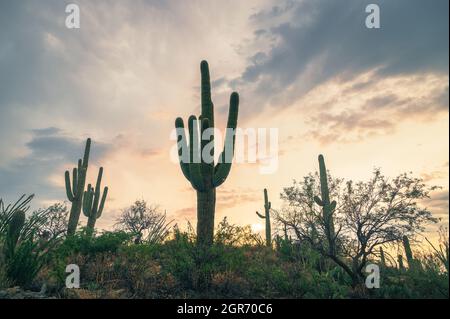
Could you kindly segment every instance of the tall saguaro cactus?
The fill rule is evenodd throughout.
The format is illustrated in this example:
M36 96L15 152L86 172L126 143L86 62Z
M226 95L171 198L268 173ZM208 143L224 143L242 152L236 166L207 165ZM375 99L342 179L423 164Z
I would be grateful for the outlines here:
M266 235L266 246L271 247L272 247L272 242L271 227L270 216L271 202L269 202L267 189L264 189L264 203L265 215L260 214L258 211L256 213L260 218L265 219L265 223L266 223L265 227Z
M101 217L103 210L108 191L108 187L104 187L103 194L101 197L101 183L103 172L103 167L100 167L98 175L95 189L89 184L86 191L84 192L83 205L83 211L84 215L88 218L87 227L88 231L92 233L95 227L96 220Z
M318 159L319 163L320 177L320 183L321 193L322 199L315 195L314 200L318 205L322 207L322 217L324 222L326 237L327 237L328 245L330 255L335 256L337 252L333 215L336 207L336 201L330 202L330 197L329 193L327 172L325 164L323 155L319 155Z
M78 159L78 168L73 168L72 175L72 184L70 180L70 175L69 171L65 171L65 181L66 193L69 201L72 203L69 218L67 234L72 235L75 233L78 223L81 212L83 195L86 180L91 142L91 138L87 138L83 159Z
M239 98L238 94L234 91L231 95L224 149L220 155L217 165L214 162L214 107L211 98L211 92L209 68L207 61L202 61L200 66L201 70L201 114L198 119L194 115L190 116L188 121L189 141L189 149L188 147L184 130L184 123L181 118L177 118L175 122L178 136L178 151L181 169L184 175L189 181L197 193L197 243L200 245L211 245L213 241L216 194L216 188L222 184L226 179L231 169L232 159L234 151L235 136L234 132L237 125Z

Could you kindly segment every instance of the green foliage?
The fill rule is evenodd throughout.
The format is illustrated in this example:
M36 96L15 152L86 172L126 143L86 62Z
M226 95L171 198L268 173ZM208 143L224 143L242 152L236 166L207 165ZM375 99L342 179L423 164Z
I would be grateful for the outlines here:
M184 129L184 123L182 118L176 118L175 125L178 136L178 151L181 169L183 174L197 192L197 243L201 245L211 245L213 241L216 194L216 188L222 184L226 179L231 169L232 159L234 151L235 137L234 131L237 126L237 122L239 101L239 97L236 92L232 93L230 99L230 104L224 148L219 157L218 163L214 165L214 133L212 129L214 128L214 110L213 103L211 99L211 90L209 68L207 61L202 61L200 66L201 70L201 114L198 119L195 115L190 116L188 121L189 139L189 149L187 142ZM208 136L208 139L203 139L205 131ZM205 158L206 152L210 156L210 160Z
M121 246L127 243L131 240L131 236L123 231L105 232L97 236L95 236L89 229L83 228L72 236L67 237L65 241L58 247L57 251L58 255L65 257L75 254L82 254L87 256L91 256L102 253L115 253L119 250Z
M57 243L56 239L42 240L37 236L39 230L48 220L50 211L46 210L41 210L32 214L27 218L25 213L33 196L25 197L25 194L14 205L9 205L5 208L3 204L0 205L2 219L4 223L1 229L0 238L3 256L1 262L4 275L10 284L23 286L27 286L31 284L40 270L48 260L49 254L53 246Z

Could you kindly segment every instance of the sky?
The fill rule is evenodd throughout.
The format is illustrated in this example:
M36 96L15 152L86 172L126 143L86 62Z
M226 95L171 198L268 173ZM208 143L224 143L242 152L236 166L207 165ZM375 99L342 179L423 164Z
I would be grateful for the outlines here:
M283 189L310 172L317 170L317 154L323 154L332 175L355 180L367 180L376 166L392 178L403 172L412 172L430 184L443 186L424 203L443 224L448 224L449 119L448 0L405 0L389 1L362 0L244 1L131 1L107 0L69 2L57 0L27 1L1 0L0 5L0 196L7 202L15 201L22 193L35 193L34 206L39 207L65 200L64 171L73 167L82 154L86 137L93 139L88 180L94 183L99 166L104 166L103 184L109 186L109 195L103 215L97 224L99 228L110 229L123 208L140 198L157 205L179 224L195 220L196 200L194 191L169 153L174 143L170 138L176 116L186 119L200 110L200 60L208 60L210 68L217 127L225 128L229 96L234 90L240 93L239 128L278 128L278 169L272 174L261 174L262 157L255 163L234 163L228 179L217 191L216 222L226 216L232 223L249 224L256 230L261 230L263 223L254 212L263 208L263 188L268 188L273 207L282 207L279 196ZM71 2L80 7L80 29L68 29L65 25L67 14L64 9ZM365 7L374 2L380 7L380 29L367 29ZM437 226L427 229L433 233Z

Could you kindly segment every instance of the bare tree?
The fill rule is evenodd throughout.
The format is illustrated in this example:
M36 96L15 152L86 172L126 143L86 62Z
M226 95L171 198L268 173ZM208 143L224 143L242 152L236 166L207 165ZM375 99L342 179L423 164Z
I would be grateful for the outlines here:
M116 228L130 233L135 236L135 243L139 244L143 242L156 243L163 241L169 232L169 226L171 222L167 223L166 220L166 213L159 212L158 206L147 206L146 200L137 200L133 205L123 210L121 216L117 219Z
M284 209L276 214L277 221L288 228L297 236L298 240L308 242L313 248L339 265L351 278L355 287L363 281L363 271L370 258L377 254L377 247L400 241L404 235L413 236L424 229L426 223L437 221L427 209L419 207L419 201L429 197L429 193L436 187L427 187L421 179L413 177L409 174L402 174L391 180L382 175L377 168L369 181L356 183L349 181L345 183L342 179L334 179L326 175L321 177L327 179L330 197L334 199L337 203L332 212L332 218L325 218L320 206L315 204L314 196L320 193L319 174L309 174L300 182L294 182L293 186L285 188L280 197L285 201ZM334 229L331 237L329 229Z
M68 225L68 219L69 211L67 207L66 203L55 203L47 208L38 210L33 212L32 216L34 216L37 218L40 216L45 215L45 220L38 229L38 234L41 238L45 239L56 238L60 237L66 232Z

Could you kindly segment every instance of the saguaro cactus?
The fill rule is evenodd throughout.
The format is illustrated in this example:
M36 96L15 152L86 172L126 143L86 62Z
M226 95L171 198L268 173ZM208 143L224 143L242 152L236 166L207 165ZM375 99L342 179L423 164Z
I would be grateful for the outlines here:
M266 244L268 247L272 247L272 242L271 227L270 216L271 202L269 202L268 197L267 189L264 189L264 203L265 215L260 214L258 211L256 213L260 218L265 219L265 223L266 223L265 227L266 233Z
M381 265L382 267L386 267L386 261L384 251L382 247L381 246L379 250L380 252L380 259Z
M402 239L406 257L408 264L409 269L415 269L420 266L419 262L413 257L413 255L408 237L405 234Z
M86 180L91 142L91 138L87 138L83 159L78 159L78 168L73 168L72 175L72 184L70 180L70 175L69 171L65 171L65 181L66 193L69 201L72 203L69 217L67 234L72 235L75 233L78 223L81 212L82 206L83 194Z
M104 187L103 195L101 197L101 181L103 173L103 169L104 168L100 167L98 175L95 189L89 184L86 191L84 192L83 205L83 213L88 219L87 226L88 232L93 232L95 225L97 219L101 217L103 210L108 191L108 187Z
M404 270L403 257L402 255L398 255L398 259L397 257L398 262L398 266L399 270Z
M319 161L320 178L321 198L317 196L314 197L314 201L320 206L322 207L322 215L324 223L326 235L329 247L328 247L330 255L335 256L337 252L333 215L336 207L336 201L330 202L330 197L329 193L327 172L325 164L323 155L319 155L318 159Z
M6 257L11 257L14 255L15 249L19 240L20 234L24 226L25 220L25 212L21 210L16 210L18 211L14 212L9 222L6 236L6 240L5 253Z
M234 132L237 125L239 98L238 94L234 91L231 95L224 149L220 155L218 163L215 166L214 159L214 133L212 129L214 128L214 109L211 97L210 77L208 64L206 61L202 61L200 66L201 70L201 114L198 120L194 115L190 116L188 121L189 139L189 149L188 147L184 130L184 124L182 118L177 118L175 122L178 136L178 151L181 169L183 173L197 192L197 243L200 245L210 245L213 241L214 223L216 196L216 188L224 182L230 172L234 150L235 136ZM199 128L201 133L199 136Z

